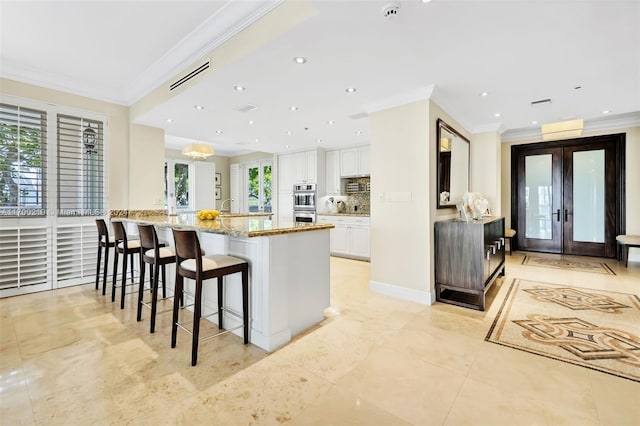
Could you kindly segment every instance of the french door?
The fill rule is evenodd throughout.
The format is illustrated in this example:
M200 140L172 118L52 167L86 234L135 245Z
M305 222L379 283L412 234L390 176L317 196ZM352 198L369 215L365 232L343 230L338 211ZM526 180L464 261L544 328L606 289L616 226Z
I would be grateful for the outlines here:
M245 177L246 187L246 212L272 213L272 163L269 159L268 161L260 161L246 164L246 173Z
M517 234L518 249L523 250L606 257L614 257L616 250L615 237L623 227L624 221L622 212L624 203L623 184L624 175L618 138L600 138L582 140L564 141L560 144L537 144L531 147L521 146L515 150L516 214Z

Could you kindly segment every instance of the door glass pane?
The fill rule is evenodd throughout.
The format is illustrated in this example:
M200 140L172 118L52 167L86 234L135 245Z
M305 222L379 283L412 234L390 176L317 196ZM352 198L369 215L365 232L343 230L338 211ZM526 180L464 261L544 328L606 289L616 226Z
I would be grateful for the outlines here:
M176 207L179 208L189 208L189 165L184 163L175 163L174 168L175 189Z
M272 180L271 165L265 165L263 168L263 196L264 212L268 213L272 213Z
M248 212L259 212L259 193L260 189L259 172L259 167L249 167L248 170Z
M545 154L543 155L534 155L525 157L525 192L526 214L526 225L525 234L526 238L543 239L552 240L552 154Z
M605 150L599 150L573 152L573 241L586 242L604 243L605 234L604 225L605 203Z

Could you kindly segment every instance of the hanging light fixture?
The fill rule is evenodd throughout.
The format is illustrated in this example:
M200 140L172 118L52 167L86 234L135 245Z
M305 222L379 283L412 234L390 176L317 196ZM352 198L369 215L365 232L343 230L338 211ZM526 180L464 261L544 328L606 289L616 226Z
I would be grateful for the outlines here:
M212 155L214 155L214 151L213 147L206 145L197 143L193 143L187 145L183 147L181 151L182 155L188 156L192 159L197 160L203 160Z

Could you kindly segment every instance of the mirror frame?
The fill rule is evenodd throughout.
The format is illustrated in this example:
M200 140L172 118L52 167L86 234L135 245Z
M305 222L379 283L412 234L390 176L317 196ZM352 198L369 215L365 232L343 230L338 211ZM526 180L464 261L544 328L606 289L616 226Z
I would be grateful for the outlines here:
M443 128L448 132L453 134L458 137L463 141L467 143L468 151L467 178L467 191L469 190L470 172L470 140L465 137L439 117L436 121L437 130L436 133L436 162L437 166L436 187L437 209L456 208L456 204L450 204L444 205L440 203L440 163L441 159L440 157L441 133Z

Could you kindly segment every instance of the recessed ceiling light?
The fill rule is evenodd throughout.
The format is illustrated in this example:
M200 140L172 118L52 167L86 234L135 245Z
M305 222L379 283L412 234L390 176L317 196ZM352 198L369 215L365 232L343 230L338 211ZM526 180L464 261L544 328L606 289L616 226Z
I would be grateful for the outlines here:
M291 106L288 108L292 111L294 111L298 110L298 107L297 106Z
M245 89L245 87L239 85L235 85L237 86L234 86L234 89L237 91L244 91Z
M292 135L293 132L289 130L290 131L285 132L289 135Z
M316 138L316 143L318 143L322 142L322 139L318 138L317 140Z
M501 114L500 113L496 113L493 115L497 118L501 116Z
M488 96L488 92L483 92L479 95L482 97L486 97Z
M293 61L298 64L303 64L307 62L307 59L303 57L295 57L294 56Z
M259 139L257 138L256 137L255 142L259 142Z
M355 91L358 89L351 87L350 87L346 89L345 88L346 92L351 93L357 92Z
M603 110L602 113L604 114L608 114L612 111L608 110Z
M330 120L326 123L330 125L336 124L335 123L335 121L334 120Z
M290 145L285 145L285 148L288 148L286 149L290 148Z
M223 131L219 129L217 130L216 131L217 134L222 134L223 132Z
M362 133L362 131L361 130L357 130L356 129L355 134L359 134L358 135Z
M254 121L253 120L249 120L248 123L250 125L254 124Z
M538 124L538 121L533 120L533 121L530 123L534 125Z
M198 110L203 110L204 108L203 106L199 105L195 105L194 108Z
M167 119L168 124L169 123L172 123L173 121L173 119L169 119L171 118Z

